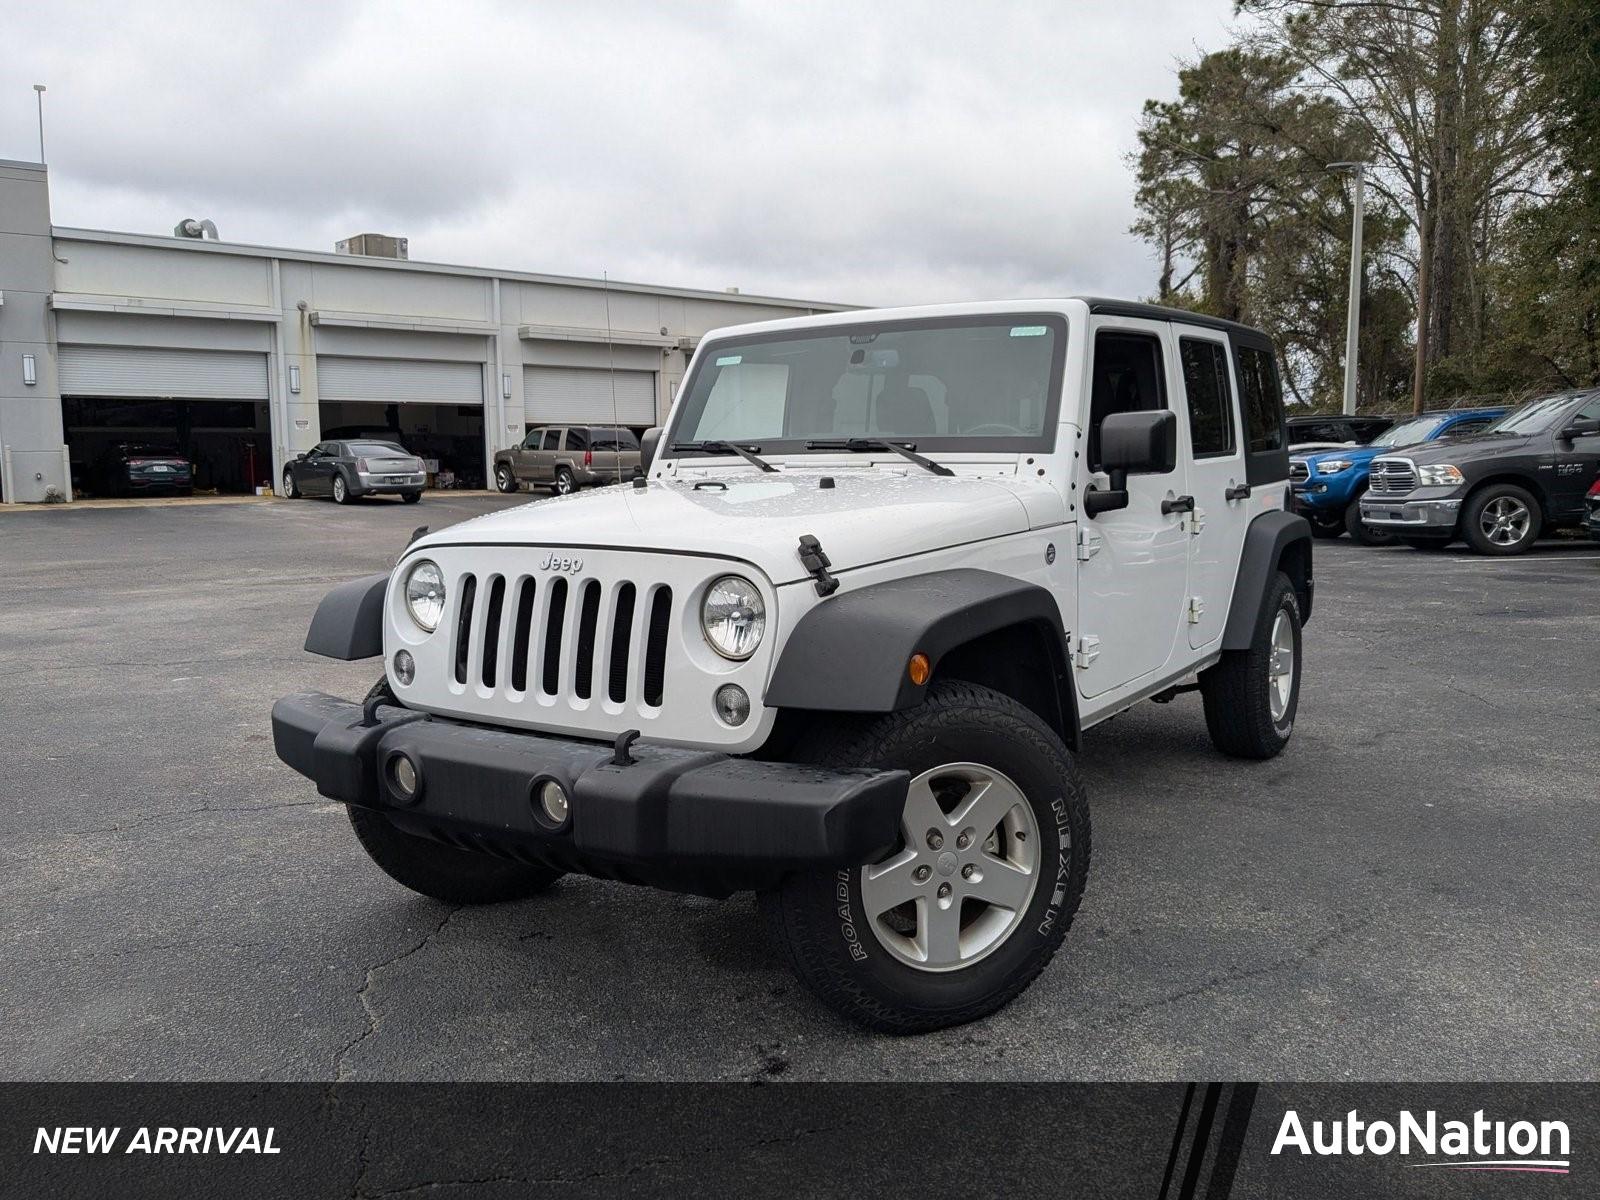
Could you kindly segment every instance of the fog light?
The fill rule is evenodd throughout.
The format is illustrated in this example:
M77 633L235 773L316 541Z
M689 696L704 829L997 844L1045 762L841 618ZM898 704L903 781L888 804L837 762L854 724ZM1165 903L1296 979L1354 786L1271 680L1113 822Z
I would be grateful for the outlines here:
M409 802L416 799L420 790L420 775L414 762L403 753L397 753L390 759L389 772L391 785L401 798Z
M718 717L724 724L734 727L742 725L749 717L751 708L749 697L742 687L735 684L726 684L716 690L714 698L714 706Z
M562 786L554 780L545 780L538 788L538 799L541 810L548 821L557 826L563 826L568 819L570 808L568 797Z
M404 686L409 685L415 680L415 661L408 651L400 650L395 656L393 663L394 672L397 682Z

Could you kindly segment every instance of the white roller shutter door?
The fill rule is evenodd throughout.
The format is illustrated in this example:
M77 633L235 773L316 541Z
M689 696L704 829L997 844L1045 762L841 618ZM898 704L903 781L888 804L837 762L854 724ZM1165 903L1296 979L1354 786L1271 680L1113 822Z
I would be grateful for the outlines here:
M482 367L477 363L337 356L319 356L317 362L319 399L326 401L349 401L383 403L424 403L480 406L483 402Z
M656 378L654 372L634 370L609 370L530 365L524 367L525 413L528 424L560 423L647 426L656 424Z
M264 353L63 344L58 349L59 386L63 395L245 400L268 400L267 357Z

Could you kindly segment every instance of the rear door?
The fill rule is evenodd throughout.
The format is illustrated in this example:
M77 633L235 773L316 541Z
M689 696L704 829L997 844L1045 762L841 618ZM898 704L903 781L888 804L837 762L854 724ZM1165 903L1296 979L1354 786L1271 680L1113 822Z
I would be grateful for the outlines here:
M532 478L537 482L546 484L553 483L565 429L561 427L546 428L539 450L535 453Z
M1242 426L1226 334L1217 331L1174 325L1184 400L1180 414L1180 457L1184 456L1186 436L1190 460L1189 489L1196 507L1187 520L1189 535L1189 581L1185 612L1189 645L1197 651L1219 641L1225 624L1244 536L1250 518L1249 491L1245 478Z

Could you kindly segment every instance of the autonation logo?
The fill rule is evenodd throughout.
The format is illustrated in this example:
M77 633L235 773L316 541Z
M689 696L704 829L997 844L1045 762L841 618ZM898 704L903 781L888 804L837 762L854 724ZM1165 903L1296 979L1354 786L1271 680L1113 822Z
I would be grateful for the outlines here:
M1401 1110L1394 1120L1364 1120L1356 1109L1336 1120L1311 1120L1309 1130L1295 1109L1284 1113L1271 1152L1275 1156L1294 1151L1306 1156L1423 1155L1440 1161L1406 1163L1406 1167L1550 1174L1569 1174L1570 1133L1563 1121L1489 1120L1481 1109L1468 1120L1440 1120L1436 1111L1428 1110L1420 1119L1408 1110Z

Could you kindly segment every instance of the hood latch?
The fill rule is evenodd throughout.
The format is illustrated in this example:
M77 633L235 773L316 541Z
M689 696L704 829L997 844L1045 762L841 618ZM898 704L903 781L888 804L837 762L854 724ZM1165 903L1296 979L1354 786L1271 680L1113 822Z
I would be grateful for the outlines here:
M798 554L802 564L815 580L814 586L818 596L827 597L839 588L839 581L828 572L831 561L821 547L818 539L813 535L808 534L800 536Z

